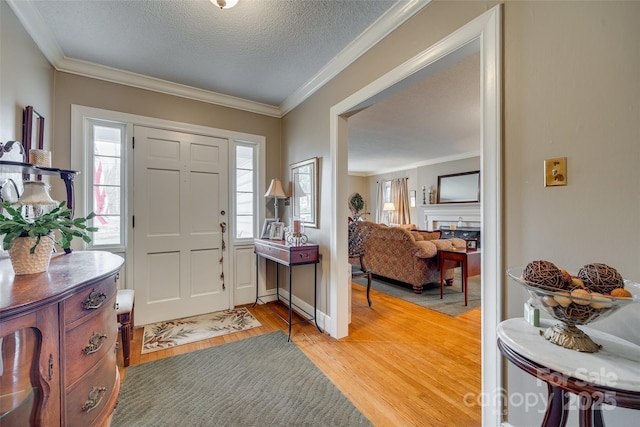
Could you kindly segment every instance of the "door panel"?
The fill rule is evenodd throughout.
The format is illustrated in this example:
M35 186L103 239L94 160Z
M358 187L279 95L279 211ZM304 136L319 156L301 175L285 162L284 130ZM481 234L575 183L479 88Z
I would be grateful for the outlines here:
M140 324L169 320L230 308L232 303L229 290L224 289L221 273L228 270L228 257L222 257L220 222L229 220L219 212L228 210L228 140L137 126L133 130L136 143L134 153L134 203L135 225L134 285L136 290L136 320Z

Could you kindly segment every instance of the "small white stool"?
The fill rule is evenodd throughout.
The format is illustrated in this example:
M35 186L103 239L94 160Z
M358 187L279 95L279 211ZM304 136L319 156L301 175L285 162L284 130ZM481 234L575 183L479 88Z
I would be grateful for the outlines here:
M132 331L134 323L134 290L130 289L118 289L116 300L117 320L120 325L121 337L123 352L124 367L128 367L130 363L130 342L132 338Z

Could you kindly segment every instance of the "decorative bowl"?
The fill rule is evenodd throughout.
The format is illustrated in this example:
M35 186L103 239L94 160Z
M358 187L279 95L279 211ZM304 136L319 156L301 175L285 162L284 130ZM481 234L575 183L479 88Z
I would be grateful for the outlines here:
M640 284L624 279L624 288L630 291L635 296L624 298L619 298L608 295L595 294L582 297L572 295L569 290L551 290L542 287L538 284L524 280L522 276L524 267L512 267L507 270L508 276L526 289L535 305L549 314L561 323L547 329L544 333L545 338L557 345L583 352L596 352L602 347L594 342L588 336L575 325L585 325L608 316L625 306L640 301Z

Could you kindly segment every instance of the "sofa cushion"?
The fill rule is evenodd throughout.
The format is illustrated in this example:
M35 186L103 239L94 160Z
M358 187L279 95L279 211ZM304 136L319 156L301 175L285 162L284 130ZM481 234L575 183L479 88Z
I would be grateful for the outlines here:
M437 249L436 245L430 241L422 241L416 241L416 245L419 249L415 252L415 256L422 258L429 258L434 257L437 253Z
M412 230L411 233L416 241L420 241L425 240L429 241L432 240L436 240L440 239L442 232L441 230L431 231L416 230Z
M453 248L459 249L466 248L466 242L464 239L456 238L448 238L450 239L436 240L430 241L436 246L438 250L450 250Z

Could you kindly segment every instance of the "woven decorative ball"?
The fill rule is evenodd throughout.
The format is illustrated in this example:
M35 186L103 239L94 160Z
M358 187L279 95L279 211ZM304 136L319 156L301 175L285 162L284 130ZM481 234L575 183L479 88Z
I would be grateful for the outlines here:
M539 260L528 263L523 272L523 279L539 287L554 290L563 289L564 285L563 275L560 269L556 265L551 262L542 260Z
M569 324L586 324L599 310L589 306L590 305L580 305L572 303L567 307L560 306L554 307L554 312L557 318L564 321Z
M566 288L571 288L572 282L572 278L570 274L567 270L563 269L560 269L560 270L562 274L564 285L563 287Z
M614 289L624 287L624 282L622 277L614 268L602 263L585 264L578 272L578 277L582 279L587 288L591 291L606 294L611 293Z

